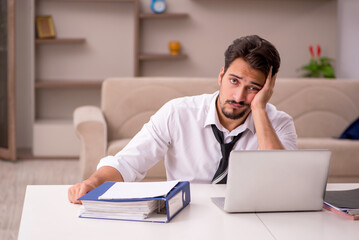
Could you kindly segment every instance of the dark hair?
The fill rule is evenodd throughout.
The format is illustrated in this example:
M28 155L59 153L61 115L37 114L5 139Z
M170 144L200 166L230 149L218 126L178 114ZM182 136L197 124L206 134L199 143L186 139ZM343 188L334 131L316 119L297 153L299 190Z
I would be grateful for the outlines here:
M272 73L272 77L278 72L280 65L280 58L279 53L272 43L256 35L250 35L234 40L232 44L228 48L225 53L225 59L224 74L232 62L237 58L241 58L245 61L254 69L258 70L262 72L267 76L270 70L270 67L273 66Z

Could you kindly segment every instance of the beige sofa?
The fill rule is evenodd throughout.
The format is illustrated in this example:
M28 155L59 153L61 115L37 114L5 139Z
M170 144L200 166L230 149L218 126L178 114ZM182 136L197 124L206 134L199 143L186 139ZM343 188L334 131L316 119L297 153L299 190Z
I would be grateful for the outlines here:
M212 93L218 89L217 78L170 78L150 77L148 78L113 78L105 80L102 86L101 107L91 106L85 106L77 108L74 113L74 124L76 132L81 141L81 148L80 161L82 178L86 178L95 170L100 158L109 155L113 155L123 148L128 142L140 129L144 123L148 121L151 115L170 99L188 95L195 95L205 93ZM359 141L336 139L359 115L359 81L314 79L278 79L271 102L279 109L285 111L293 117L296 126L298 137L298 148L303 149L329 149L333 152L329 177L329 182L359 182ZM165 169L162 161L148 172L145 180L165 179Z

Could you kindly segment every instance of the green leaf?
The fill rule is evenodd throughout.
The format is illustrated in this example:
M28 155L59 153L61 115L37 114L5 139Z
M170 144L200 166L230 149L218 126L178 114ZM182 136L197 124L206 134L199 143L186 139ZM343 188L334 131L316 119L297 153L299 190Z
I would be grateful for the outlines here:
M302 66L301 69L307 71L303 76L304 77L318 77L331 78L335 78L334 70L331 64L333 60L329 58L325 57L323 57L319 59L311 59L309 63L309 64Z
M322 67L322 72L324 77L327 78L335 78L334 71L333 67L330 65L326 65Z
M330 64L332 60L332 59L326 57L322 57L321 59L320 57L320 61L321 65Z

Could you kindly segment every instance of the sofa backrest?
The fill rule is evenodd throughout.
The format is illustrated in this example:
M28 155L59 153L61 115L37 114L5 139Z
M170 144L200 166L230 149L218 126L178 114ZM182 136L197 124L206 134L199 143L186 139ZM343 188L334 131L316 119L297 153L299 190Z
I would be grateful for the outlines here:
M132 138L142 127L158 109L168 101L172 99L184 96L198 95L205 93L213 93L219 89L218 83L216 78L194 78L154 77L141 77L135 78L132 77L128 78L114 78L106 79L102 85L101 102L101 107L108 125L108 139L111 140L126 138Z
M273 96L270 101L280 110L284 111L293 117L297 132L298 137L338 137L359 115L359 81L348 80L308 79L293 78L287 79L277 79ZM206 93L212 93L219 89L217 78L160 77L142 77L136 78L130 77L128 78L114 78L106 79L102 86L102 95L101 106L108 125L108 136L109 140L133 137L157 110L165 103L171 99L184 96L196 95Z
M288 79L277 79L273 96L270 102L274 104L277 108L286 112L293 117L297 132L298 137L338 137L353 121L359 117L359 81L338 79L333 80L329 79L310 79L306 78L302 79L298 78Z

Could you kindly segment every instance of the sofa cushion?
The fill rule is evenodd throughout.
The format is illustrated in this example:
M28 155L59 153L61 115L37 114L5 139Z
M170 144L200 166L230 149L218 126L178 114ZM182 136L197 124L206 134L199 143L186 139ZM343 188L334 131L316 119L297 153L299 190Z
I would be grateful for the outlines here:
M359 141L355 141L342 139L326 138L298 138L297 143L299 149L328 149L332 151L332 155L329 174L332 177L359 177L359 162L357 156L359 156Z
M144 177L143 181L161 181L166 180L166 173L165 169L164 160L162 160L159 162L148 171L145 178ZM121 150L128 144L131 139L130 138L126 138L126 139L117 140L109 142L107 150L107 155L114 155Z
M289 114L293 118L296 128L298 137L310 138L314 137L321 138L330 138L334 137L338 138L343 131L359 116L359 96L358 92L359 86L359 81L344 80L312 79L277 79L274 91L271 101L277 108Z
M351 124L342 134L340 137L340 139L346 139L359 140L359 118Z

